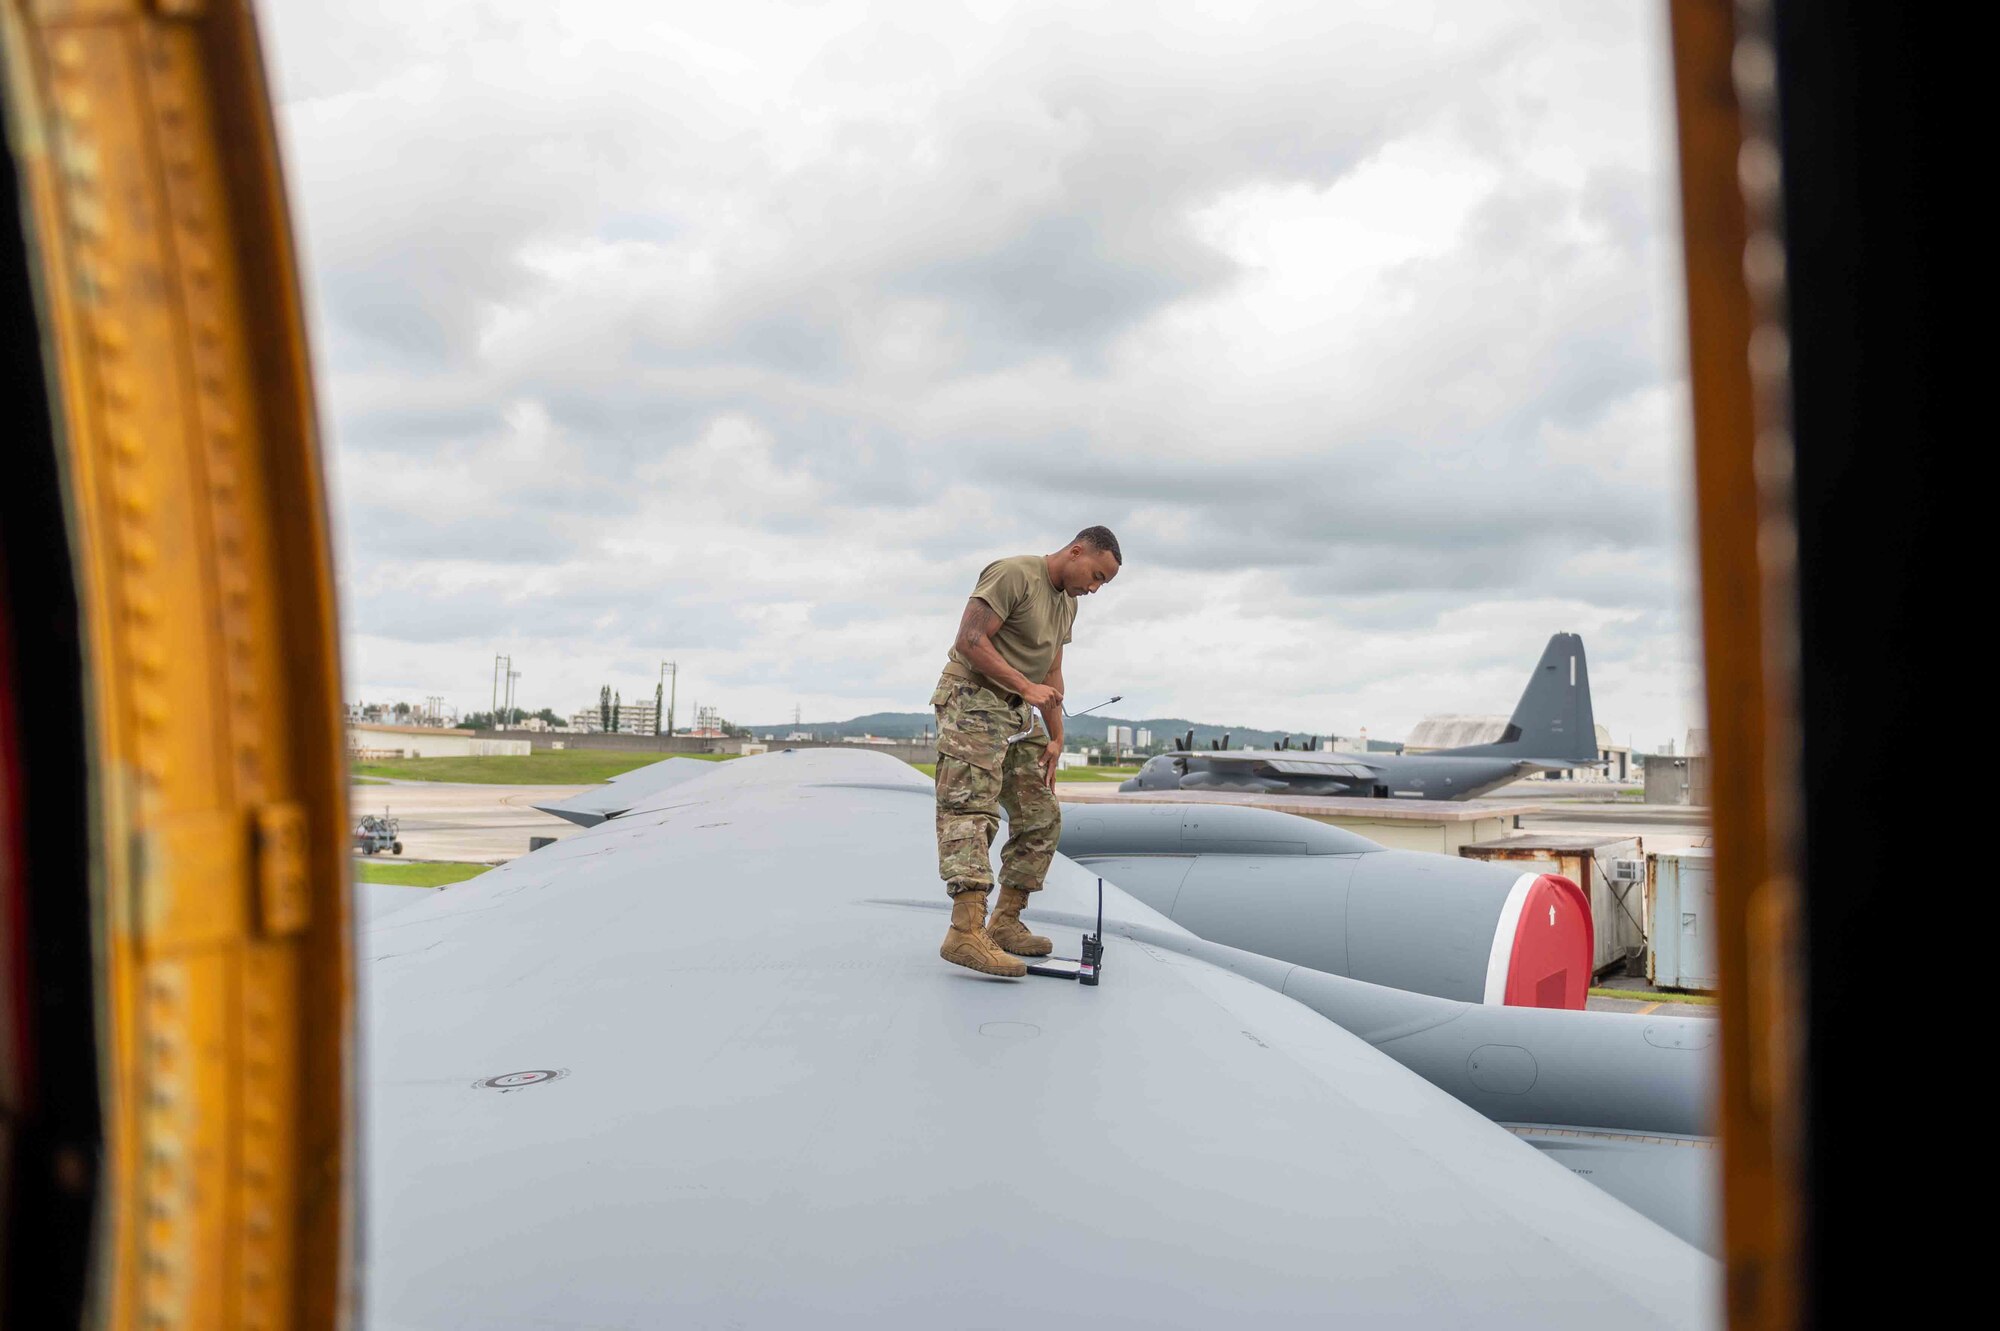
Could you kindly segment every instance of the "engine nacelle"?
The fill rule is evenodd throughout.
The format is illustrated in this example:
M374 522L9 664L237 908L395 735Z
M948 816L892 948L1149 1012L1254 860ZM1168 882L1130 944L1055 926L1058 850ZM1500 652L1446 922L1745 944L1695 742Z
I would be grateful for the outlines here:
M1324 972L1462 1002L1582 1010L1591 978L1592 922L1588 899L1568 878L1429 853L1389 849L1345 829L1270 810L1193 804L1065 805L1060 850L1200 937Z

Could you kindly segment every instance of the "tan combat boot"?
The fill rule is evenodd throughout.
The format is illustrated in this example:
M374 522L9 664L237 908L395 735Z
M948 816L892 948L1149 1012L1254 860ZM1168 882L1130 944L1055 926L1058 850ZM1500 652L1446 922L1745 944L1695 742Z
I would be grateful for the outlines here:
M1003 887L987 929L988 938L1005 952L1020 956L1041 957L1052 953L1052 940L1031 933L1021 922L1020 915L1031 895L1026 891L1015 887Z
M940 956L949 962L991 975L1013 978L1026 976L1025 964L999 950L988 937L985 928L987 892L981 890L961 892L953 896L951 925L940 950Z

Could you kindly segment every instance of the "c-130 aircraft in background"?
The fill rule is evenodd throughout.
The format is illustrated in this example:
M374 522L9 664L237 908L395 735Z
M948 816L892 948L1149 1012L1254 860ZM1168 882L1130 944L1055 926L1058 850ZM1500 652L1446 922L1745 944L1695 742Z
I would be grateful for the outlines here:
M1223 790L1315 795L1461 800L1482 794L1537 771L1559 771L1600 765L1583 641L1578 634L1553 634L1500 740L1418 755L1358 754L1285 747L1261 750L1194 750L1191 736L1176 741L1177 750L1150 758L1135 776L1120 784L1123 791Z

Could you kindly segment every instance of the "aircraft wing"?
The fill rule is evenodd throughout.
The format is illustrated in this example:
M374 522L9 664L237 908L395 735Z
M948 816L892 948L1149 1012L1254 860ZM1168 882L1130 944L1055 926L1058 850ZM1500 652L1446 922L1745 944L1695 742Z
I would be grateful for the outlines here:
M1283 757L1266 759L1263 765L1274 771L1286 774L1363 780L1372 779L1380 774L1380 769L1367 764L1351 761L1317 761L1307 758Z
M714 769L714 763L698 759L676 757L663 760L613 777L608 783L562 801L533 805L536 809L549 813L588 828L617 816L652 794L685 781L708 775Z
M1258 767L1290 775L1369 780L1379 776L1381 769L1355 759L1333 754L1318 758L1308 751L1210 750L1194 750L1180 756L1199 758L1205 762Z
M360 918L368 922L428 899L437 889L376 882L356 881L353 885L356 910Z
M935 870L931 781L882 754L821 750L740 759L633 806L625 814L387 917L364 932L367 1325L380 1331L459 1326L505 1331L684 1325L993 1326L1061 1318L1108 1327L1381 1325L1580 1328L1705 1325L1716 1307L1715 1263L1349 1033L1268 987L1209 962L1113 935L1098 988L1049 979L989 980L937 959L947 913ZM1094 909L1095 878L1058 856L1037 907L1081 917ZM1185 931L1109 886L1105 921ZM1059 953L1075 955L1076 931L1052 926Z

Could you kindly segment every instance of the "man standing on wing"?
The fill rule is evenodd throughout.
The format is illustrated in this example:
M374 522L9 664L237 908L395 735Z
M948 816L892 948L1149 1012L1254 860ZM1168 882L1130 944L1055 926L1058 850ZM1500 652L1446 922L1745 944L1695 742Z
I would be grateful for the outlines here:
M986 566L965 608L947 666L931 701L937 715L936 818L940 871L952 900L952 922L939 954L947 961L989 974L1019 978L1027 970L1014 956L1044 956L1052 950L1051 941L1028 932L1019 919L1030 893L1040 890L1060 835L1060 811L1052 790L1063 742L1063 646L1070 641L1079 596L1092 594L1115 577L1123 562L1118 542L1107 528L1092 525L1053 555L1004 558ZM987 897L992 885L989 854L1004 807L1011 827L1002 851L999 903L987 921ZM1034 726L1030 707L1039 710L1047 727L1011 745L1006 739Z

